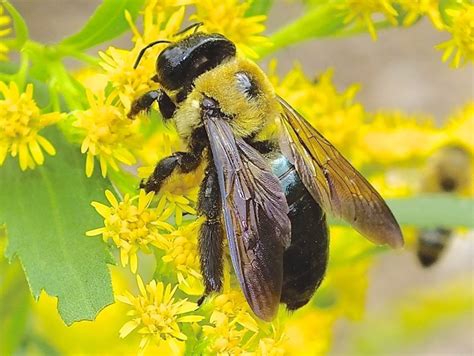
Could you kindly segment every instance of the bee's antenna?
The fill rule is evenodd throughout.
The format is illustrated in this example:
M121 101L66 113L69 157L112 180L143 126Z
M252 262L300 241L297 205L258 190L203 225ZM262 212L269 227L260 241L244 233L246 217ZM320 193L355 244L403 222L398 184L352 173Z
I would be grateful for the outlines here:
M200 27L205 23L202 22L199 22L192 24L184 29L174 34L173 37L178 36L192 29L194 29L194 32L192 33L196 33Z
M159 40L150 43L143 48L141 50L137 58L133 67L135 69L136 69L141 59L147 50L152 47L158 44L165 43L171 43L171 41L165 40Z

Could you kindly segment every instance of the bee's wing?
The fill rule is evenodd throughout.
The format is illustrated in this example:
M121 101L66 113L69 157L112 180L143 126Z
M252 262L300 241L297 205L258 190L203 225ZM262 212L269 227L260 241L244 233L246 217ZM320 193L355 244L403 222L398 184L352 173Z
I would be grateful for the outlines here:
M399 226L392 213L381 196L370 184L330 143L284 100L279 97L280 103L283 109L281 123L283 133L281 137L282 149L289 160L293 162L302 181L313 197L325 210L345 220L368 239L378 244L388 244L393 247L401 247L403 243L403 237Z
M263 320L271 320L277 311L281 295L283 268L283 250L290 245L290 222L288 216L288 205L278 179L272 172L262 156L242 139L235 137L229 124L224 118L203 114L203 120L208 136L215 166L217 171L223 208L224 220L233 266L245 296L254 313Z

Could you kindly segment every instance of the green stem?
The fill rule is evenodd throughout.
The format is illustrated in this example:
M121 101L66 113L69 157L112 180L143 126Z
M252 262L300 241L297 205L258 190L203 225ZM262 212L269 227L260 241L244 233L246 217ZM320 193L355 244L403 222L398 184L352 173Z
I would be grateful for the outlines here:
M21 15L9 1L4 0L2 3L3 5L9 13L13 20L14 24L15 33L16 37L15 37L14 41L8 42L8 46L15 49L20 50L24 44L29 38L29 32L26 23Z
M329 3L321 5L309 10L295 21L283 27L269 37L274 45L270 47L261 47L255 49L261 58L267 56L282 48L313 38L327 37L335 33L344 27L344 18L346 14L338 9L335 3Z

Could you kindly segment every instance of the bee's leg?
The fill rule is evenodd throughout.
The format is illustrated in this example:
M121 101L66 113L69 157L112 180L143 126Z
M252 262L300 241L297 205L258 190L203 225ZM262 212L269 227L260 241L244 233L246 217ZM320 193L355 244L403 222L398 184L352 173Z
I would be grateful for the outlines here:
M204 279L205 289L204 294L197 303L200 305L208 294L215 291L220 291L222 287L223 273L223 241L224 233L221 221L221 202L218 179L216 171L212 163L211 163L208 168L204 179L200 188L198 203L198 212L206 218L201 227L199 235L199 247L201 267L201 271Z
M149 91L133 101L130 110L128 114L128 118L132 119L142 111L149 111L153 103L157 100L159 107L160 111L164 119L170 119L173 115L176 109L176 106L166 93L162 89Z
M152 174L147 180L140 183L140 188L143 188L147 192L153 191L158 192L166 179L176 170L180 173L188 173L196 169L199 165L201 161L201 152L176 152L169 156L159 161Z

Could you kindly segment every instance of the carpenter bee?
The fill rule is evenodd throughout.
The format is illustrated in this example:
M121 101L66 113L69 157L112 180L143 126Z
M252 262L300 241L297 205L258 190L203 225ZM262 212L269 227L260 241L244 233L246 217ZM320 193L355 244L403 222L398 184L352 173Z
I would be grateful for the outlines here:
M427 193L436 193L440 192L452 194L461 194L472 186L472 176L473 168L472 163L473 157L464 147L450 145L442 148L433 155L428 161L422 178L421 187L422 192ZM429 267L438 261L448 245L453 235L453 230L443 227L439 227L434 229L423 229L418 232L417 249L417 256L419 261L423 267Z
M152 79L159 84L160 89L150 91L133 101L129 114L130 119L149 108L156 101L164 120L174 122L178 133L188 146L188 152L177 152L159 161L152 175L139 185L146 190L158 192L163 183L173 172L186 173L194 171L203 160L208 165L200 189L197 207L200 215L206 217L199 233L199 252L205 291L200 303L209 293L221 291L223 275L223 238L227 237L233 267L246 299L254 313L263 320L272 320L282 302L291 310L299 308L308 302L323 279L328 259L329 234L326 219L326 212L342 218L371 241L396 247L403 246L403 238L398 224L383 199L367 181L331 144L282 98L277 95L265 74L255 63L237 55L235 44L221 34L195 32L178 41L156 41L144 48L137 59L137 66L146 49L158 43L167 42L168 46L157 57L156 74Z

